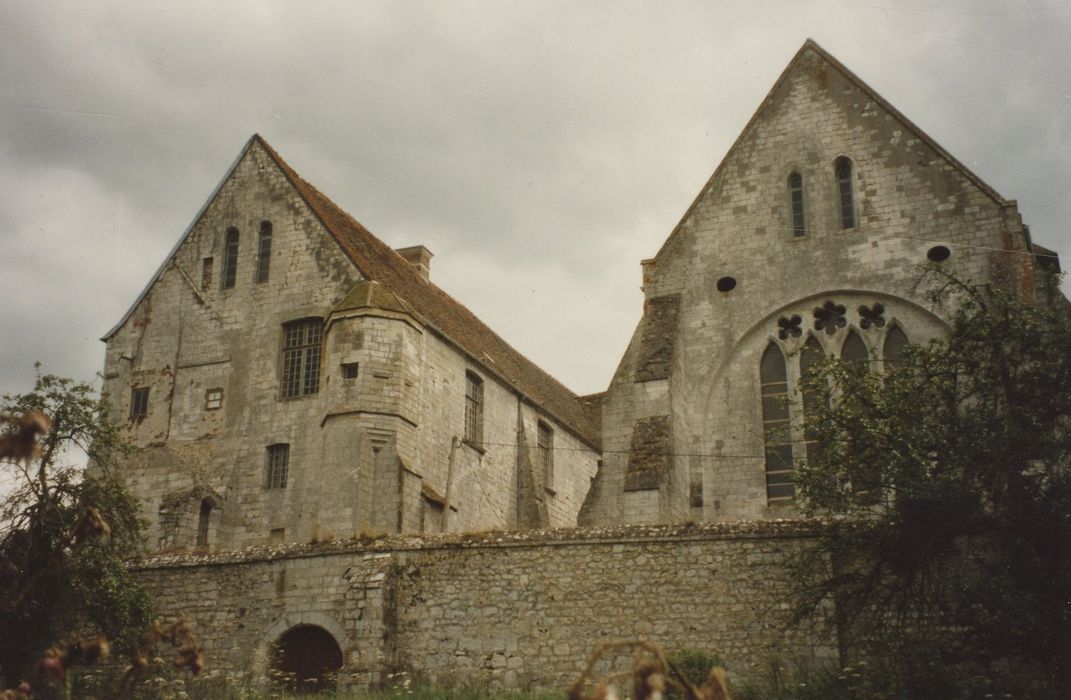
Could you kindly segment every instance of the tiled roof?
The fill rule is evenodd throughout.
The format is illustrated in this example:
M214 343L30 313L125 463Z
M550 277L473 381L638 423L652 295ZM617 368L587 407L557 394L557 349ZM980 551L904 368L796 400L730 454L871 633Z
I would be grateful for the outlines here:
M589 412L572 392L504 341L463 305L416 272L402 257L295 172L261 136L252 137L275 162L320 221L365 278L376 281L387 291L397 295L414 309L422 321L445 340L458 348L483 370L515 388L532 404L557 420L564 427L591 446L600 447L599 426L592 421Z
M332 311L332 314L361 309L377 309L406 314L414 314L414 309L399 296L386 290L377 282L373 280L363 280L358 282L342 301L338 303Z

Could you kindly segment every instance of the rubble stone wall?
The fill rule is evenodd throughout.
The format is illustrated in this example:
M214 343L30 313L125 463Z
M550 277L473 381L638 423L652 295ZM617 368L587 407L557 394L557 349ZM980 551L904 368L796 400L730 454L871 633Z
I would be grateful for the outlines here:
M439 684L481 683L501 687L565 687L579 675L592 649L602 640L641 638L668 648L703 651L722 658L738 681L761 674L771 660L835 659L836 641L819 620L785 631L784 622L789 603L789 560L812 545L820 526L806 521L769 521L752 523L713 523L685 526L648 526L406 537L255 548L227 553L156 556L142 561L138 568L162 615L184 614L193 622L206 653L208 668L223 672L251 672L262 677L270 670L271 645L292 626L313 624L330 632L344 653L343 681L360 685L381 683L386 674L400 669Z

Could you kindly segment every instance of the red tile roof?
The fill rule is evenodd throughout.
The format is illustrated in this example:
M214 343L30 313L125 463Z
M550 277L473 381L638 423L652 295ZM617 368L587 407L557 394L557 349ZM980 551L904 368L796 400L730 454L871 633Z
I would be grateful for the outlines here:
M294 171L262 137L254 135L253 139L274 161L363 276L378 283L410 304L426 326L464 353L485 372L500 379L522 394L529 403L542 410L590 446L600 448L600 426L577 396L503 340L463 305L415 271L407 261Z

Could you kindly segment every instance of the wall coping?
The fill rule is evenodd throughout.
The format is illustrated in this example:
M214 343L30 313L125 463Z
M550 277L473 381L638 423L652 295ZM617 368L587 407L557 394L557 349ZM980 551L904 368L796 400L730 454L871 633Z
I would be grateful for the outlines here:
M820 537L829 527L830 521L822 519L777 519L769 520L652 525L648 524L605 527L590 527L413 535L359 536L320 542L261 545L236 549L205 552L188 550L150 554L130 561L130 566L137 570L145 570L227 565L359 554L385 557L396 552L474 549L527 548L549 546L574 546L641 543L812 538Z

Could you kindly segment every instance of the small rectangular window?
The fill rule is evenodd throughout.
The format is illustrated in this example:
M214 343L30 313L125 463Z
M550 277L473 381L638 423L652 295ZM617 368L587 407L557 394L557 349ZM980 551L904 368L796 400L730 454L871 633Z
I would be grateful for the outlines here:
M201 284L202 290L207 290L210 286L212 281L213 263L213 257L207 257L202 259L202 279Z
M147 415L148 407L149 387L142 387L138 388L133 388L131 395L130 419L142 419Z
M356 379L358 376L358 363L354 362L352 363L342 363L341 367L342 371L342 379Z
M267 460L265 485L267 489L286 489L288 478L289 444L275 444L267 447Z
M541 420L537 425L537 452L538 460L543 472L543 481L545 489L549 491L553 491L554 478L553 469L554 434L552 428Z
M472 372L466 372L466 381L465 422L465 439L476 446L481 445L482 441L483 413L483 382L481 378Z
M212 410L221 408L223 395L223 391L222 388L211 388L206 391L205 398L205 410Z
M276 545L285 543L285 528L275 528L270 530L269 537L270 544Z

